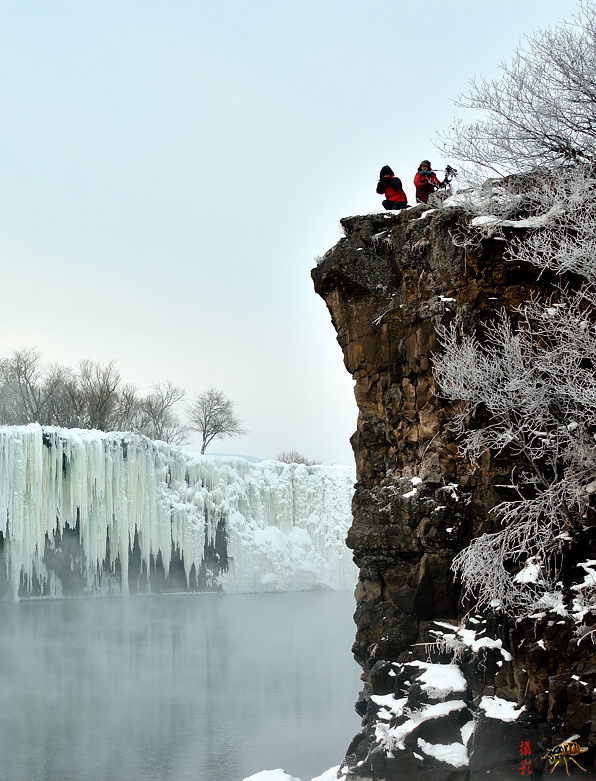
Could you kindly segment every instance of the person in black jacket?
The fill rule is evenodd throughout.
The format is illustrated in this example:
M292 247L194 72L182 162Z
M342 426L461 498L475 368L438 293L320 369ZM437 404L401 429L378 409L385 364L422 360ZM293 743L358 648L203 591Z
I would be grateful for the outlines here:
M385 194L385 199L382 204L386 210L392 210L408 208L407 197L402 188L401 180L397 177L389 166L385 166L380 170L379 180L376 190L377 194Z

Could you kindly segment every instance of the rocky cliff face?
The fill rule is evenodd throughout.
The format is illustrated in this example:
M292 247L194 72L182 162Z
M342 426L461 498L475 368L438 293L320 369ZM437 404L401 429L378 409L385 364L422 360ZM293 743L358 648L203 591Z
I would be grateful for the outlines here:
M312 272L316 291L327 303L347 367L354 379L359 414L357 430L352 439L358 476L348 542L360 571L355 618L357 630L353 651L363 670L364 689L357 705L364 727L349 748L341 772L349 778L401 781L419 777L433 779L504 778L543 771L545 750L579 732L583 753L574 757L592 773L596 728L596 656L591 639L580 643L568 618L548 612L523 621L470 614L450 568L454 556L474 537L498 528L490 510L506 497L512 462L486 454L475 468L461 457L449 425L454 408L439 396L432 372L432 354L438 349L437 330L457 318L471 330L503 307L510 311L533 294L550 294L554 280L535 268L503 259L506 241L487 238L473 250L465 250L452 240L467 219L460 210L417 207L401 213L378 214L342 219L345 235Z

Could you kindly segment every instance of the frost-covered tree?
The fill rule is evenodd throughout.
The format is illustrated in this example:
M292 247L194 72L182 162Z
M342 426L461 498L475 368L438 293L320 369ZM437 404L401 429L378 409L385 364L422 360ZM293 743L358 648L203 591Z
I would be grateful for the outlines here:
M440 137L439 145L449 156L498 175L529 171L563 161L593 161L596 155L596 6L589 0L581 0L578 12L571 22L532 34L515 52L510 61L501 63L502 76L497 79L477 78L471 81L469 92L459 97L457 105L482 113L474 122L456 121L448 134Z
M491 214L480 226L470 228L464 241L472 244L512 223L530 230L509 245L509 259L525 262L561 275L550 301L530 300L513 313L504 313L474 334L464 332L457 322L441 334L443 353L436 356L436 376L444 394L457 405L455 424L463 443L463 452L474 463L486 450L511 457L518 463L510 479L511 499L495 507L496 531L478 538L454 560L466 591L484 605L518 614L551 607L560 599L559 570L564 557L591 539L590 529L596 521L596 6L585 0L571 23L531 35L509 63L503 63L500 80L475 80L460 104L485 113L477 122L454 125L445 141L451 154L476 168L506 176L468 193L467 207L472 214ZM596 587L587 583L575 590L573 610L579 621L587 609L596 613ZM526 222L507 223L507 219L530 217Z
M204 454L207 447L213 440L229 437L238 437L249 433L242 428L241 421L234 412L234 403L226 397L223 392L215 388L211 388L198 395L196 400L190 408L188 416L190 429L199 432L202 438L201 453Z
M534 190L531 197L549 217L542 226L512 244L511 253L516 259L567 276L569 284L554 291L551 301L528 300L512 317L505 313L474 335L463 333L456 323L441 334L443 353L436 356L436 376L445 396L460 404L454 422L462 439L464 454L474 462L485 450L521 457L521 466L511 479L518 497L494 508L502 529L478 538L454 560L465 587L484 604L514 612L530 611L553 600L561 555L572 542L585 536L587 526L593 523L593 500L596 493L596 180L588 164L564 167Z

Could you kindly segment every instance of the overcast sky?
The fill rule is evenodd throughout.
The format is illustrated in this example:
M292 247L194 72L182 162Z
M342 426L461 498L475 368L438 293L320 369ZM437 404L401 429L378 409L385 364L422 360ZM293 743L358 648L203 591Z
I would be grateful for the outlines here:
M475 74L491 76L524 34L571 17L577 3L564 0L237 0L0 0L0 244L3 291L0 313L0 358L13 348L37 346L48 359L74 365L81 357L102 361L117 359L123 378L147 390L152 383L169 379L192 395L214 385L234 400L250 436L212 446L210 450L272 458L281 450L295 449L325 462L353 463L348 440L357 422L352 387L324 303L314 294L309 274L315 258L340 239L339 218L380 208L375 189L379 168L388 163L403 180L411 202L416 165L427 156L438 169L445 164L430 141L457 113L452 101Z

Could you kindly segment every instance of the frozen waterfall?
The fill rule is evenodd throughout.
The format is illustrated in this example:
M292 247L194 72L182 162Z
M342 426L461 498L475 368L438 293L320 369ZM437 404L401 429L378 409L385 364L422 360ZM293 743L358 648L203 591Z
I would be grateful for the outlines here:
M134 434L53 428L33 424L22 427L0 427L0 538L7 575L3 590L15 600L24 595L64 596L79 593L106 594L161 590L210 589L221 587L227 592L289 591L316 588L350 588L355 584L357 571L344 541L351 520L350 505L355 476L353 468L296 465L269 461L254 464L242 459L203 456Z

